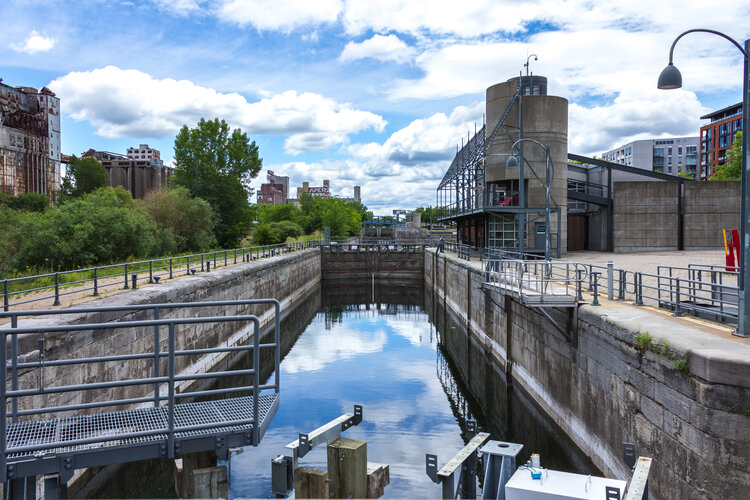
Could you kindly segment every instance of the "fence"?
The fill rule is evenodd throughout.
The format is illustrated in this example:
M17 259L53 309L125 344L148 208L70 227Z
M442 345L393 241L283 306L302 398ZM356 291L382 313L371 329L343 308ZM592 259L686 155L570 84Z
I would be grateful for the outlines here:
M485 283L502 289L511 294L520 298L526 303L533 306L551 305L568 306L574 306L581 298L581 289L583 281L587 278L585 267L579 263L564 261L556 261L505 259L492 259L486 261L485 270Z
M177 274L189 275L240 262L248 262L271 256L298 251L320 245L323 240L309 240L311 241L223 250L210 252L124 263L7 279L2 281L3 310L8 311L12 307L45 300L54 299L53 306L61 305L60 298L67 295L90 291L95 298L103 288L121 286L124 290L137 286L138 276L143 276L149 284L158 282L162 279L173 279ZM50 283L39 285L40 281ZM85 275L77 280L79 274ZM49 290L52 294L44 294ZM72 277L72 281L65 280Z

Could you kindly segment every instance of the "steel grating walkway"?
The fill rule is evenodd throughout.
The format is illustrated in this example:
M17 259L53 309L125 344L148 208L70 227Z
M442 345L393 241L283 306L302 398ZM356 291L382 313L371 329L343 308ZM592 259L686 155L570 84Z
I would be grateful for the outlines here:
M147 408L61 418L43 421L27 421L8 424L6 449L10 450L26 447L42 448L37 450L8 454L8 462L46 455L77 454L104 448L115 448L168 440L168 406ZM209 401L188 403L175 405L175 441L231 433L244 433L253 430L253 423L236 424L236 422L253 420L253 396ZM259 427L264 430L272 419L278 405L278 393L259 394ZM153 434L134 438L119 439L118 436L134 432L154 432ZM93 443L74 444L84 439L96 439L101 441ZM182 431L177 429L198 426L207 426L202 429ZM71 445L57 446L52 444L71 442ZM44 447L45 443L53 446Z

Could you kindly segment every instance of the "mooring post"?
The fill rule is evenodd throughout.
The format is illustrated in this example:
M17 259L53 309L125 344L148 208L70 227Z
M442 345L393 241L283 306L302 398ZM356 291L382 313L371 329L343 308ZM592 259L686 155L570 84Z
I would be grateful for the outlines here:
M137 289L137 274L133 273L131 277L132 281L132 288L133 290Z
M98 269L96 266L93 271L93 279L94 283L93 296L96 296L95 297L99 295L98 290Z
M608 300L613 300L614 296L614 275L613 260L609 259L607 262L607 296Z
M329 444L327 450L327 461L331 492L334 498L365 498L367 493L367 442L359 441L344 438L340 438Z
M149 263L149 284L153 284L153 260L150 260Z
M294 472L294 478L295 498L304 499L325 499L330 498L330 481L328 477L328 472L324 470L304 467L298 467Z

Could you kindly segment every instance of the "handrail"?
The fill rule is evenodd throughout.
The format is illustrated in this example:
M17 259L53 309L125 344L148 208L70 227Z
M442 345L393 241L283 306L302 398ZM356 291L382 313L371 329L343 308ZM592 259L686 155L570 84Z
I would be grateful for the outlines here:
M98 296L101 289L122 284L122 289L129 289L131 285L128 280L133 275L145 275L150 283L158 283L160 279L173 279L176 274L184 273L186 275L195 274L200 264L200 272L210 271L211 267L225 266L252 261L285 253L290 253L322 245L323 240L309 240L304 242L295 242L261 246L245 247L208 252L99 266L20 277L1 280L0 294L3 298L3 311L8 311L13 307L54 298L53 306L58 306L62 296L83 292L92 291L92 296ZM16 290L11 289L24 283L45 279L53 280L51 284L26 287ZM35 292L48 291L53 290L51 295L44 294L13 302L10 300ZM68 282L61 281L65 276L86 273L86 277ZM106 273L121 268L121 272ZM71 288L65 292L60 288ZM73 285L85 285L80 288Z

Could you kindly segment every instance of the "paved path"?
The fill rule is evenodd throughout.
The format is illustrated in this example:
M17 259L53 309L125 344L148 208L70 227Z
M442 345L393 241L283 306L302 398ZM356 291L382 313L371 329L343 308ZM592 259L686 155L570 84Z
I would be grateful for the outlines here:
M562 259L596 265L606 266L608 260L612 260L615 268L638 272L656 274L658 265L665 265L679 267L686 267L690 264L714 265L721 266L725 265L725 254L723 249L715 250L664 251L656 252L628 253L617 253L584 251L570 252L564 255Z

